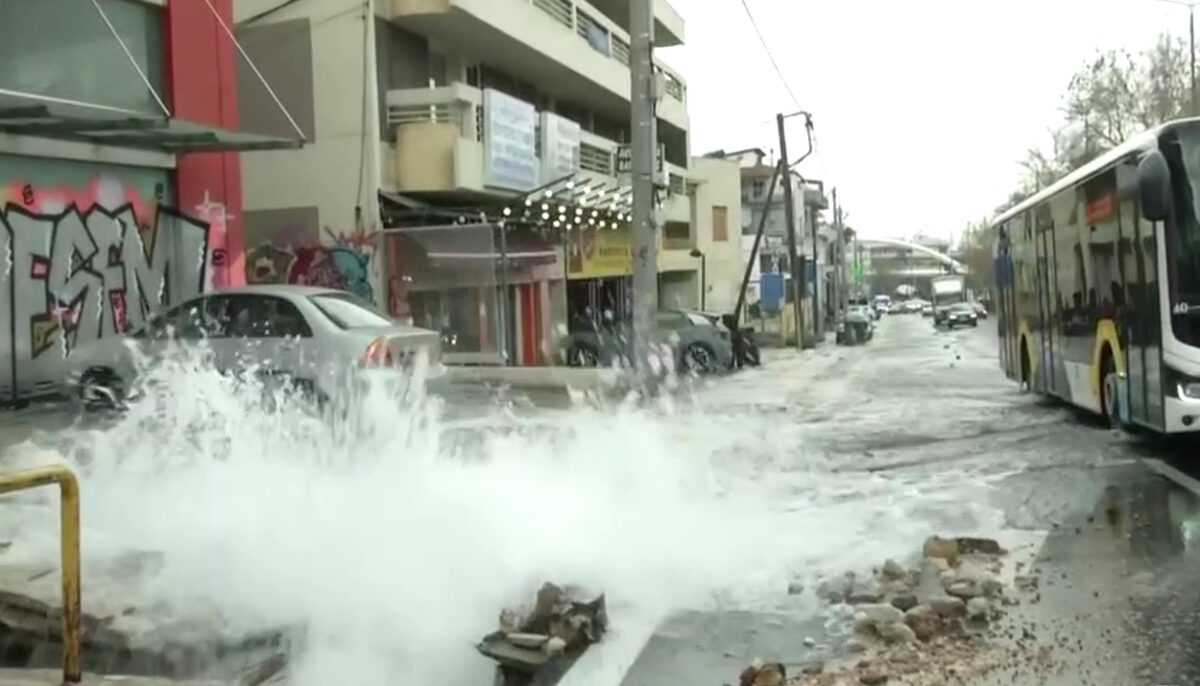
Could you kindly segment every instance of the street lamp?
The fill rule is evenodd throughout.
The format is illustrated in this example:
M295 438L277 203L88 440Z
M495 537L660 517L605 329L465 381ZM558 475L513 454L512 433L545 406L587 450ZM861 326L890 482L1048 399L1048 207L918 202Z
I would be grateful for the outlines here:
M1196 65L1195 54L1196 50L1195 41L1195 7L1200 4L1200 0L1160 0L1160 1L1188 7L1189 11L1189 45L1191 93L1191 112L1193 116L1198 115L1197 106L1197 94Z
M701 283L700 310L703 311L706 309L706 292L707 288L706 281L706 257L704 253L697 248L693 248L690 252L690 257L701 259Z

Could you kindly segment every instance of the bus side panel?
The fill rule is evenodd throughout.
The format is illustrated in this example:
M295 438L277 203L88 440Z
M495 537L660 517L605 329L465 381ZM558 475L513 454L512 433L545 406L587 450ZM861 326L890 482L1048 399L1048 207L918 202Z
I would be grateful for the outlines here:
M1061 391L1067 386L1059 378L1062 368L1057 331L1058 317L1061 307L1056 303L1057 287L1057 274L1055 256L1055 227L1048 202L1033 207L1034 239L1037 261L1036 288L1038 314L1036 337L1038 349L1037 372L1035 376L1035 389L1042 392L1070 398Z
M1058 280L1062 343L1064 394L1074 405L1096 412L1102 411L1096 356L1099 321L1113 316L1112 302L1116 228L1115 175L1109 170L1080 185L1066 190L1050 200L1057 227L1056 242L1058 253Z
M1013 274L1009 234L1012 221L994 227L993 274L995 279L994 288L995 295L992 305L997 325L999 359L1000 365L1008 378L1019 381L1020 368L1017 359L1018 344L1013 307Z
M1011 311L1013 315L1012 326L1015 348L1013 378L1019 381L1029 380L1031 388L1036 388L1041 349L1037 334L1039 315L1037 299L1037 261L1030 214L1027 212L1012 219L1009 224L1010 252L1012 267L1012 286Z

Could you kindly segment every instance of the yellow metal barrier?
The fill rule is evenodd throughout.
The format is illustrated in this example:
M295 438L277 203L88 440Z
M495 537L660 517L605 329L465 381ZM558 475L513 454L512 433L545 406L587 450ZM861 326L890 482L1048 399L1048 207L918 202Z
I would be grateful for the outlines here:
M61 570L63 592L62 625L63 651L63 684L78 684L81 680L81 623L80 498L78 482L73 472L64 466L52 465L0 475L0 494L57 484L60 490Z

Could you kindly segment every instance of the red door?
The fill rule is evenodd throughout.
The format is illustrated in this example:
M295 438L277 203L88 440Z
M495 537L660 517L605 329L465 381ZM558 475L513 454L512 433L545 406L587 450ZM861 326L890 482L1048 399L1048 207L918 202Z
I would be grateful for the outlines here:
M521 362L523 366L536 366L542 363L543 356L541 348L542 336L542 317L540 291L540 283L518 285L518 294L521 304Z

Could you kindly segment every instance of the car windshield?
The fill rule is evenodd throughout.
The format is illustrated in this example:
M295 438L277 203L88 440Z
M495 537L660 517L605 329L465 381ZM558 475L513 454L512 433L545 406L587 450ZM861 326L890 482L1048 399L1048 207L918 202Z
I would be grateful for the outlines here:
M394 322L389 318L373 309L370 305L350 293L334 292L312 296L310 299L317 308L337 326L342 329L376 328L393 326Z

